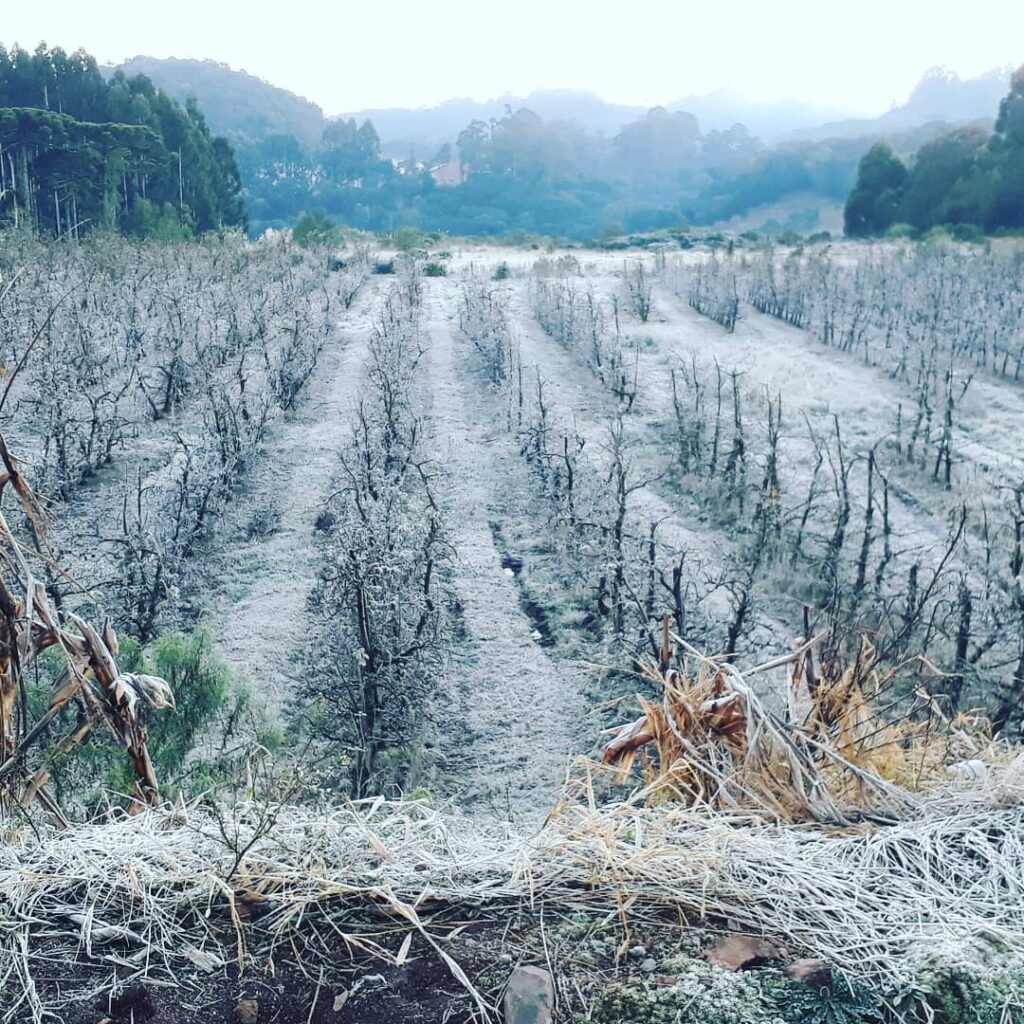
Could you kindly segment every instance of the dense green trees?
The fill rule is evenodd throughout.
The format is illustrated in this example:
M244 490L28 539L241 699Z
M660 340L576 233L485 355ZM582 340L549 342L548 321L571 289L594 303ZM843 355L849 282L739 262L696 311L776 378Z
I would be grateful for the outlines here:
M427 162L386 158L373 123L351 119L324 122L317 108L294 99L304 115L293 122L280 111L262 121L252 107L251 133L236 125L218 94L219 125L231 121L238 157L227 140L215 137L187 88L192 73L231 77L226 68L184 62L176 79L180 104L143 76L116 72L106 81L92 56L39 46L34 52L0 49L0 225L30 226L54 237L117 229L139 236L169 238L249 223L254 231L294 225L303 211L320 210L336 222L371 231L391 231L404 225L459 234L526 232L578 238L749 218L751 211L797 197L804 206L785 213L786 225L811 231L821 204L846 200L846 228L853 235L880 234L901 221L922 232L937 224L975 225L986 230L1024 226L1024 73L1017 72L992 136L964 128L935 139L935 127L879 143L866 154L864 139L795 140L767 149L741 125L702 134L694 116L656 107L609 136L587 131L574 121L546 120L530 109L506 107L503 115L473 122ZM436 180L430 172L448 164ZM919 147L915 160L903 156Z
M882 233L896 218L902 197L902 192L907 176L907 170L904 164L886 143L876 143L859 162L857 183L846 204L844 216L846 234L860 236Z
M255 228L293 224L301 211L317 207L350 226L387 232L405 224L457 234L501 234L516 230L579 238L598 236L614 221L632 231L680 223L679 194L700 161L700 138L695 118L656 109L612 139L588 134L576 122L546 121L528 108L508 109L503 117L471 122L458 136L454 152L441 150L427 166L413 161L398 163L382 159L378 137L369 121L358 127L351 121L334 122L324 133L320 146L310 151L292 137L276 135L238 149L250 217ZM712 139L715 160L736 160L748 137L742 128ZM446 158L459 162L459 184L438 186L428 171Z
M987 218L980 178L976 173L985 161L987 133L977 128L964 128L946 134L920 148L906 179L901 201L892 209L891 214L921 230L943 223L966 223L983 224Z
M471 235L525 232L581 239L723 221L799 194L809 197L808 231L817 220L817 205L843 202L856 178L857 164L868 144L862 138L796 141L768 149L741 125L702 134L693 116L654 108L610 138L587 132L575 122L547 121L531 110L506 108L504 116L470 122L458 136L454 147L441 148L429 162L384 160L374 126L349 120L332 123L318 146L306 147L294 136L276 134L239 146L238 157L252 230L294 225L302 212L315 209L348 226L386 232L401 226ZM908 150L934 135L925 131L898 140ZM436 183L429 171L449 162L446 182Z
M329 121L315 142L311 132L236 133L237 159L227 141L214 137L193 99L178 104L144 77L115 73L107 83L92 59L80 51L70 55L41 46L35 53L0 50L0 223L30 223L51 234L78 233L99 227L165 238L249 222L254 231L293 226L304 211L319 210L335 222L370 231L391 231L402 226L472 235L526 232L582 239L748 217L752 210L799 196L807 207L786 213L786 225L812 231L819 204L847 200L846 223L850 234L876 234L903 220L922 231L938 223L970 223L986 228L1021 225L1024 214L1024 86L1018 73L991 138L966 128L935 140L933 129L890 139L867 152L865 139L795 140L767 149L741 125L702 134L693 115L654 108L610 136L589 132L573 121L546 120L531 110L506 108L503 116L474 121L427 162L386 158L372 122ZM918 147L918 157L908 165L901 156ZM440 164L449 164L437 181L431 173Z
M381 161L379 136L370 121L366 121L359 127L353 119L332 121L322 134L320 157L322 168L333 183L341 185L363 180L366 176L380 173L379 165Z
M643 117L623 128L614 139L615 154L621 165L635 181L659 182L677 177L684 172L693 170L697 164L700 134L697 120L693 115L679 111L670 113L660 106L651 110Z
M0 47L0 224L28 227L56 236L77 236L95 229L121 229L137 234L183 234L245 224L240 198L241 182L230 144L212 135L194 101L182 107L142 76L127 78L118 72L106 83L93 58L80 50L70 55L42 44L31 54L19 48L8 51Z
M991 193L989 211L990 223L1015 228L1024 227L1024 65L1013 75L1010 92L1001 103L994 133L989 144L994 164L991 173Z
M993 134L971 127L955 129L921 146L908 168L885 144L875 145L860 163L857 183L848 198L845 210L846 233L856 236L882 235L896 223L905 223L922 232L939 225L950 225L955 228L992 231L1024 227L1024 67L1012 77L1010 91L1001 104Z

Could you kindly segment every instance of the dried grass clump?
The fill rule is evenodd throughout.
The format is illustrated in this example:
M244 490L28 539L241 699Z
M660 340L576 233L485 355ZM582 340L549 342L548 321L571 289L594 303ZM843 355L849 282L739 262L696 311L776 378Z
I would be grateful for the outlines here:
M166 682L156 677L120 672L115 659L118 652L117 635L108 622L100 631L78 615L53 607L44 579L48 572L53 579L62 576L47 550L43 517L30 487L0 434L0 678L0 816L13 805L39 801L60 823L68 824L47 788L50 775L45 766L31 773L26 755L40 744L49 726L66 706L77 705L80 711L75 729L56 743L55 750L66 751L82 742L97 725L105 725L124 748L137 778L136 796L144 804L156 804L159 790L147 747L141 707L165 708L173 705L173 696ZM30 722L25 689L34 661L49 648L60 649L65 665L55 678L47 710L36 722ZM14 491L23 522L13 530L1 507L8 486Z
M631 928L665 914L724 920L816 957L859 980L895 988L913 982L916 972L938 949L985 943L1007 955L1024 954L1024 765L1024 756L987 779L957 780L920 796L914 816L893 825L840 829L765 822L764 817L714 812L677 803L652 807L636 800L601 806L593 798L593 775L585 764L541 831L531 834L440 811L422 802L364 801L321 814L289 806L268 817L264 808L244 805L219 815L209 808L158 808L124 819L24 834L0 846L0 1021L41 1020L76 999L107 989L115 967L123 983L142 979L188 987L225 974L231 960L243 965L271 953L298 958L310 977L352 952L394 963L409 954L403 936L420 935L468 990L483 1020L497 1016L443 945L445 927L478 913L488 920L518 914L619 916L626 945Z
M642 673L663 691L660 703L638 696L642 716L615 730L602 758L625 779L637 758L642 757L647 802L675 801L716 810L752 812L776 821L848 824L864 820L896 820L917 810L920 794L958 774L984 775L988 766L1002 764L1012 757L1010 746L994 742L980 716L946 720L928 695L919 691L880 712L875 702L892 691L899 672L879 673L871 647L865 640L852 663L843 666L834 654L822 663L815 653L821 637L803 643L791 654L744 672L725 659L706 657L665 628L661 665L645 664ZM790 670L786 713L777 715L760 700L748 681L753 675L784 666ZM673 639L684 653L677 659L669 646Z

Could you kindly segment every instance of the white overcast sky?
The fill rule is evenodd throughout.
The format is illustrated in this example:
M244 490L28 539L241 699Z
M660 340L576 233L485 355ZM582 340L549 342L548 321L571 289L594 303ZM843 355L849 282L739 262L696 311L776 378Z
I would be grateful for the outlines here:
M69 49L83 46L102 62L116 62L137 54L216 59L317 101L329 114L380 106L429 106L449 97L490 98L542 88L590 88L610 101L648 105L730 87L755 100L797 98L862 113L878 113L903 100L924 70L940 63L967 77L997 66L1024 63L1024 0L634 0L507 0L501 4L482 0L289 0L237 2L186 0L156 5L124 0L48 0L39 4L5 2L0 17L0 42L33 48L40 40Z

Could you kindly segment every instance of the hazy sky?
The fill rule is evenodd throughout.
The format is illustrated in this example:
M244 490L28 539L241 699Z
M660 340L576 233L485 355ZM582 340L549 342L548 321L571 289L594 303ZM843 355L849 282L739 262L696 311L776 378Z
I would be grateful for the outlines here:
M862 113L879 113L904 99L925 68L942 63L966 77L999 65L1024 63L1024 0L673 0L512 0L503 4L478 0L287 0L238 2L184 0L158 5L118 0L48 0L41 4L4 2L0 21L0 41L32 48L42 39L70 50L82 45L104 63L139 54L217 59L315 100L330 114L378 106L428 106L455 95L480 99L550 87L588 88L612 101L650 105L729 86L754 99L798 98Z

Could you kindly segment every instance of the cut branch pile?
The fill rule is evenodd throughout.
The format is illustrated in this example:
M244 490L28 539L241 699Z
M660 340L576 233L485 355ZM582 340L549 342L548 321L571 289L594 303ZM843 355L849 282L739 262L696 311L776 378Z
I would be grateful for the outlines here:
M898 717L877 712L870 697L892 690L899 672L878 673L871 647L865 640L853 664L843 667L834 655L821 664L815 652L823 636L803 642L790 654L743 673L726 659L707 657L670 631L665 621L660 664L642 664L643 674L663 691L660 703L637 696L643 714L631 723L615 729L602 757L605 764L616 766L624 780L639 755L643 757L644 798L650 802L675 801L721 811L752 813L777 822L813 822L846 825L865 820L890 822L916 813L923 792L958 775L985 775L991 765L1004 763L1014 755L1009 745L993 741L982 718L963 716L950 723L927 696L918 691L902 702L910 706ZM788 701L785 715L774 714L759 698L748 681L752 675L789 665ZM672 641L683 651L681 659L674 656Z
M8 808L38 800L61 824L68 824L47 786L50 776L45 765L32 772L26 758L40 744L62 709L75 704L80 710L75 728L51 747L50 753L65 752L82 742L98 724L105 724L125 749L136 777L136 797L145 804L156 804L159 790L146 743L146 732L140 712L143 705L164 709L173 705L173 696L166 682L156 677L120 672L116 662L118 643L116 633L108 622L100 632L78 615L53 608L46 586L35 570L57 572L46 546L43 516L19 465L0 434L0 590L0 816ZM64 666L55 678L47 710L36 722L30 722L26 686L31 666L42 653L55 646L64 654ZM24 520L25 541L20 540L4 515L1 502L8 487L15 491Z

